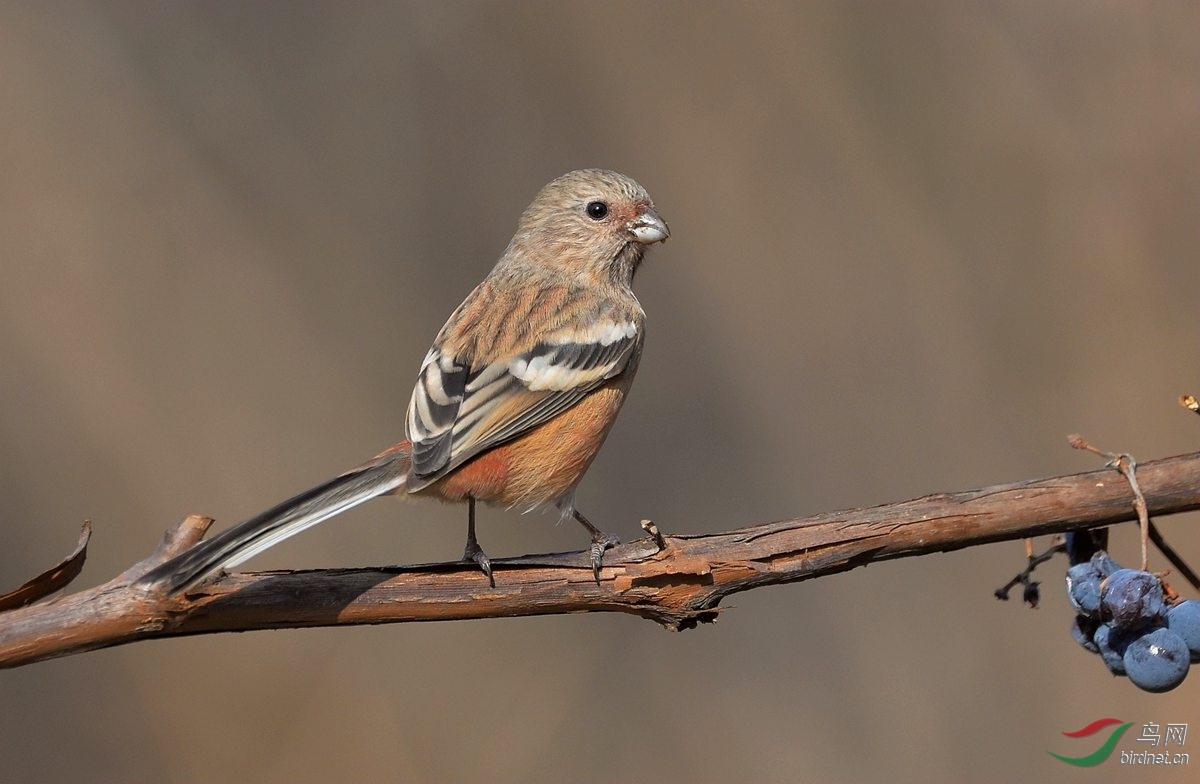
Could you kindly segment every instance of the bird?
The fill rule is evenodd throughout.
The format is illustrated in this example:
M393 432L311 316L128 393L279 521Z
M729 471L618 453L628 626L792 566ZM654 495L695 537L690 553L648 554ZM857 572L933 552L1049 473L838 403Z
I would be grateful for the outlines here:
M385 495L427 497L467 505L467 538L462 561L477 564L494 588L493 568L476 537L476 502L528 512L556 508L562 519L573 518L588 531L593 579L600 584L604 552L620 540L596 527L575 506L575 490L611 429L637 371L645 334L645 313L631 287L648 247L668 240L671 232L644 188L630 177L605 169L579 169L557 177L542 188L519 218L516 232L492 270L451 314L422 361L404 420L405 438L362 464L203 541L147 572L138 582L173 594L186 590L300 532L371 499Z

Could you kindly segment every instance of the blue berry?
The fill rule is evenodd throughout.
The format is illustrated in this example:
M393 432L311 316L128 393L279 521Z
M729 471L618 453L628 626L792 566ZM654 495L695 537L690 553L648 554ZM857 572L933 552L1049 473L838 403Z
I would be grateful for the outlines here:
M1087 650L1093 653L1098 653L1099 649L1093 639L1098 623L1090 617L1083 615L1076 615L1070 629L1073 639L1080 645Z
M1069 604L1078 612L1098 619L1100 610L1101 581L1121 568L1112 560L1105 551L1099 549L1090 559L1074 565L1068 569L1066 579Z
M1133 683L1143 690L1157 693L1171 690L1181 684L1188 673L1190 656L1186 643L1175 633L1164 627L1156 627L1135 638L1126 647L1123 659L1127 675Z
M1101 617L1118 630L1125 631L1139 628L1159 620L1165 608L1161 584L1158 578L1150 573L1131 569L1120 569L1110 575L1104 583L1101 598Z
M1096 570L1102 577L1106 577L1123 568L1110 557L1107 552L1102 549L1093 554L1090 562Z
M1200 663L1200 601L1194 600L1185 600L1169 608L1166 613L1166 624L1167 628L1179 635L1189 648L1191 663Z
M1067 571L1066 578L1067 592L1069 603L1076 612L1092 617L1099 617L1101 590L1101 581L1103 577L1090 561L1070 566Z
M1128 639L1127 635L1115 631L1107 624L1100 624L1093 635L1093 640L1104 663L1114 675L1125 675L1124 654L1128 644Z

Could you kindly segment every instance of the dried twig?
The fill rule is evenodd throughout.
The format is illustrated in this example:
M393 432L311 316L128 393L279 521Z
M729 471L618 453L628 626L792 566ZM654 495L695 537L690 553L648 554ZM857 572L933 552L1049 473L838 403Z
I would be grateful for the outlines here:
M1155 523L1151 520L1149 531L1150 539L1164 556L1187 582L1196 590L1200 590L1200 577L1169 543L1165 539Z
M59 591L71 582L82 572L92 531L91 521L84 521L78 542L74 550L62 561L26 582L16 589L0 596L0 611L25 606Z
M1140 527L1141 559L1140 569L1145 572L1148 568L1148 544L1150 537L1150 522L1144 496L1139 485L1136 472L1137 466L1135 459L1129 453L1113 453L1100 450L1090 444L1082 435L1074 434L1067 437L1072 447L1088 451L1108 459L1107 465L1116 469L1127 479L1133 494L1133 501Z
M1032 580L1032 575L1038 566L1050 560L1057 554L1066 551L1066 544L1060 538L1041 554L1034 554L1031 538L1026 540L1027 565L1023 571L1017 574L1005 584L994 591L994 596L1003 601L1007 601L1012 588L1019 584L1023 586L1023 599L1030 607L1037 608L1040 598L1039 583Z

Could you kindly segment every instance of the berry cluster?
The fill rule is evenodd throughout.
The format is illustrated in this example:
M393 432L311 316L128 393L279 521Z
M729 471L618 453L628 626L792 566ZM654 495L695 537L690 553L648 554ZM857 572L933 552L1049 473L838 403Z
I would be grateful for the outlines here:
M1167 692L1183 682L1191 663L1200 662L1200 600L1187 600L1167 605L1161 580L1149 572L1123 568L1113 561L1104 550L1099 550L1088 560L1069 567L1066 578L1068 600L1077 613L1071 632L1077 642L1091 652L1098 653L1113 675L1126 675L1137 687L1150 692Z

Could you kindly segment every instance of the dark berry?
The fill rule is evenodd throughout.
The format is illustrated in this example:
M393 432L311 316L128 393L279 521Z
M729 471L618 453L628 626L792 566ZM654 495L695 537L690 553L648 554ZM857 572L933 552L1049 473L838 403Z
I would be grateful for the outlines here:
M1101 599L1101 617L1116 629L1123 631L1137 629L1159 620L1165 609L1161 584L1158 578L1150 573L1131 569L1119 569L1104 581Z
M1085 562L1070 567L1067 571L1066 580L1068 600L1074 610L1079 613L1094 617L1099 617L1102 575L1097 571L1091 562Z
M1098 653L1099 649L1093 639L1098 623L1090 617L1083 615L1076 615L1071 625L1070 631L1073 638L1077 643L1087 650L1093 653Z
M1169 608L1165 616L1167 628L1179 635L1188 647L1192 663L1200 663L1200 600L1185 600Z
M1128 637L1122 633L1116 632L1108 624L1100 624L1093 635L1093 640L1104 663L1114 675L1126 675L1123 656L1128 643Z
M1186 643L1175 633L1164 627L1155 627L1131 641L1125 649L1124 662L1127 675L1133 683L1143 690L1157 693L1171 690L1183 682L1189 668L1190 655Z

